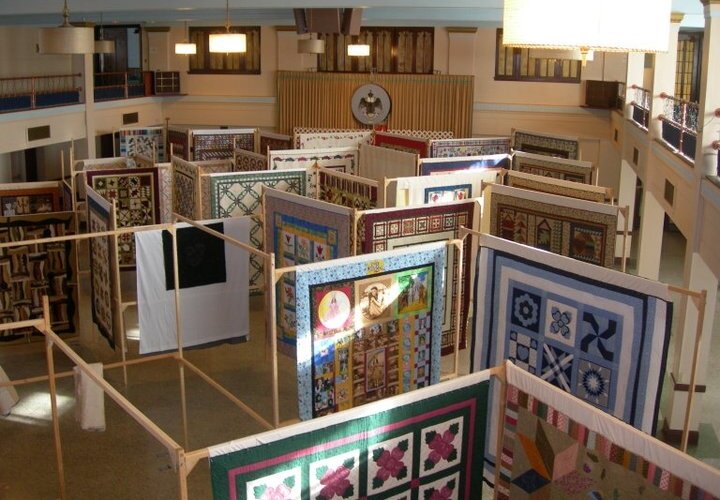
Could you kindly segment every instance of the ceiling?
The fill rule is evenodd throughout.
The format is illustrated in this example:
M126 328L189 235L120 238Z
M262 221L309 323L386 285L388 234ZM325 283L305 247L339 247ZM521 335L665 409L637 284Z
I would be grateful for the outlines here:
M239 24L294 25L292 8L329 7L363 7L363 25L378 25L496 26L501 24L503 0L365 0L361 2L353 0L229 0L231 23ZM99 22L101 13L105 24L121 23L144 24L151 26L181 22L186 20L196 24L223 24L225 17L225 0L68 0L72 21ZM60 23L63 0L0 0L0 25L35 25L52 26ZM703 26L702 6L699 0L673 0L673 10L686 13L685 26Z

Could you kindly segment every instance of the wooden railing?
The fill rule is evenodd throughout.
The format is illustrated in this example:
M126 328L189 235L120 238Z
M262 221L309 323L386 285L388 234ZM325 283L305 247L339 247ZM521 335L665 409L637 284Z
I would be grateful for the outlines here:
M634 91L634 97L631 102L632 108L632 120L641 127L646 130L648 129L650 110L651 94L649 90L643 88L634 84L630 86Z
M145 87L143 79L143 73L139 70L134 71L97 73L94 74L94 95L95 101L102 101L142 97L146 95Z
M0 112L13 112L66 105L79 104L82 87L79 85L81 74L65 74L63 75L54 75L0 78Z
M681 155L690 160L694 161L697 141L698 109L698 104L694 102L690 102L676 98L665 93L661 93L660 97L664 99L663 112L658 118L662 121L662 138L664 142Z

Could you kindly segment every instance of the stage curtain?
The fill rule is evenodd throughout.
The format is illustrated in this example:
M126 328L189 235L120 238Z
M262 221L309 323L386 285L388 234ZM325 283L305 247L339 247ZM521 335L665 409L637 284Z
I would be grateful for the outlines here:
M292 135L294 127L308 127L350 129L367 127L354 119L351 108L351 97L359 86L369 83L375 83L383 87L388 93L392 102L392 108L386 124L389 129L435 130L452 131L456 138L470 137L472 133L472 120L474 77L470 75L423 75L377 74L356 73L346 74L332 73L279 71L277 76L279 117L278 132Z

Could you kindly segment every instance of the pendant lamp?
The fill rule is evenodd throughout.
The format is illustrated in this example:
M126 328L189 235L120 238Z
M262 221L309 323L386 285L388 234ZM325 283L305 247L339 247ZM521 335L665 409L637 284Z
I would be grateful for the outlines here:
M175 44L175 54L186 55L192 55L197 53L197 44L189 42L188 24L185 20L185 37L183 41Z
M321 54L325 53L325 40L313 38L311 33L310 38L298 39L297 43L297 47L298 53L317 54Z
M232 33L230 32L229 9L229 0L226 0L226 25L225 23L226 32L217 34L209 34L209 52L214 53L242 53L246 52L246 34Z
M107 54L115 52L115 42L112 40L104 40L103 17L101 13L100 20L99 35L99 39L94 41L94 52L100 54Z
M93 28L87 27L76 27L71 25L69 21L70 12L67 4L67 0L64 0L64 7L62 12L63 20L63 24L58 27L50 28L41 28L39 31L38 52L42 54L88 54L93 53L95 48Z
M370 46L366 44L351 44L347 46L347 55L349 56L362 57L370 55Z

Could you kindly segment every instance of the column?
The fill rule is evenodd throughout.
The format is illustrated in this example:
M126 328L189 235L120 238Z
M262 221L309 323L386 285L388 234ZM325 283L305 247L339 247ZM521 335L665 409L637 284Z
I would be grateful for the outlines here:
M693 414L690 424L690 444L697 442L700 421L708 418L702 414L702 402L707 373L707 358L713 333L713 323L717 298L718 278L698 253L699 246L704 224L717 224L716 220L705 220L701 218L702 211L701 182L706 175L715 174L717 166L717 152L712 147L712 143L720 137L720 122L715 117L715 110L720 108L720 0L701 0L704 6L705 22L699 109L698 116L698 131L694 170L696 193L688 203L695 203L696 224L688 238L686 253L684 287L696 291L706 290L708 294L702 330L702 339L698 361ZM683 429L691 372L695 351L695 338L698 322L698 310L692 300L682 299L677 311L679 328L674 337L674 361L671 371L672 390L665 416L663 431L664 438L670 441L679 441Z
M671 16L668 51L664 53L659 53L655 54L655 60L653 70L653 79L651 109L651 114L648 126L652 139L660 139L662 136L662 126L659 116L665 113L664 106L666 100L660 97L662 93L673 96L675 91L678 36L680 25L684 16L683 14L674 12Z
M660 262L662 246L664 219L665 214L664 210L653 194L646 188L643 193L641 217L641 223L639 239L637 274L648 279L657 280L659 276Z
M623 159L621 162L619 188L616 202L619 207L629 206L628 215L628 226L629 232L632 231L632 226L635 210L636 187L637 183L637 175L633 169L627 161ZM616 258L621 258L623 254L622 249L623 239L619 234L616 240ZM625 254L628 258L630 254L632 235L628 233L625 249ZM625 223L620 216L618 223L618 231L624 230Z
M475 75L475 41L477 32L477 28L455 27L447 28L448 36L448 74L467 75Z
M642 87L644 79L644 65L645 53L632 52L628 53L627 62L625 107L625 111L624 115L627 120L632 120L633 113L633 109L631 102L636 99L636 93L632 86L635 85Z
M92 159L96 158L96 148L95 139L96 135L95 112L94 89L94 71L93 54L73 55L73 72L81 74L82 85L81 100L84 99L85 107L85 118L87 146L87 158ZM81 138L72 138L76 140Z

